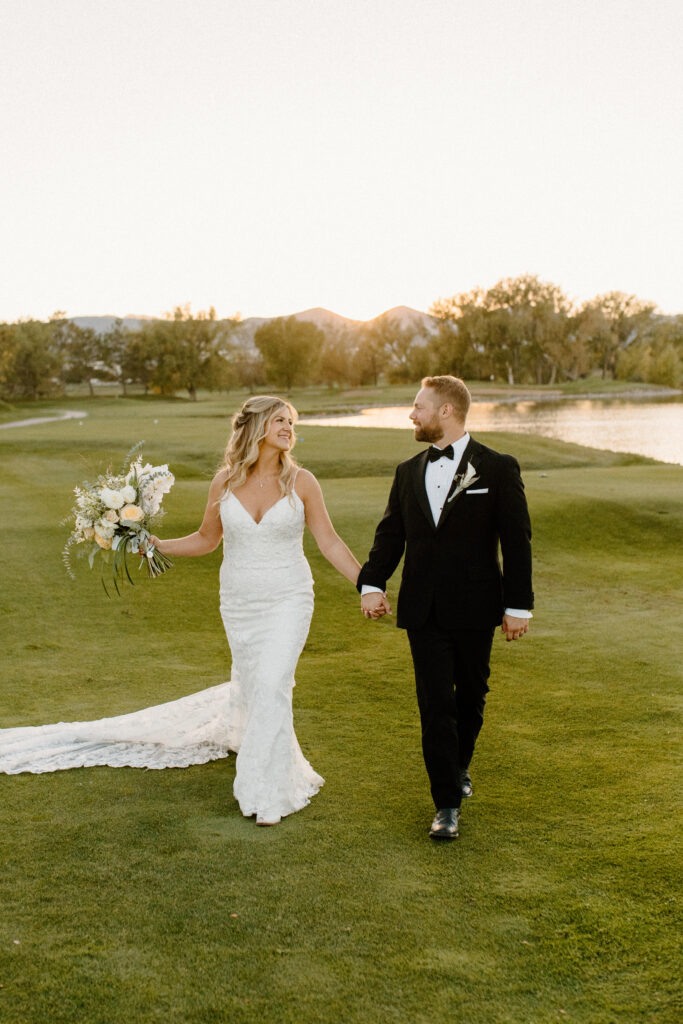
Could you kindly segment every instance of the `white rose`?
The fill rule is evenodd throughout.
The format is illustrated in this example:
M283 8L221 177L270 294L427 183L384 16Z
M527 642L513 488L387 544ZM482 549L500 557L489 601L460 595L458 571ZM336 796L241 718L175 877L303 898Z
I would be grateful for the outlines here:
M101 488L100 496L102 501L109 509L119 509L125 503L122 495L120 491L116 491L106 487Z
M95 533L101 537L111 539L116 531L116 525L101 517L95 524Z
M136 492L134 487L128 484L122 488L120 492L123 498L125 503L131 503L135 501L136 497Z
M103 518L107 521L111 523L118 523L119 519L118 513L114 509L110 509L105 513Z

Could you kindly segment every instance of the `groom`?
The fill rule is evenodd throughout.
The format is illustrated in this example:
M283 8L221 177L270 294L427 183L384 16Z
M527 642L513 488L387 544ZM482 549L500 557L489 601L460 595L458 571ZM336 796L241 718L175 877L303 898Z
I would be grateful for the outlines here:
M405 550L405 560L398 600L397 625L407 630L414 666L422 733L422 748L436 811L429 833L433 839L455 839L458 835L461 798L472 794L469 765L483 718L493 634L499 623L508 641L519 639L527 632L532 609L530 522L519 465L513 457L497 453L472 439L464 426L472 397L462 379L447 375L424 378L410 415L417 441L431 443L431 447L398 465L384 516L377 527L373 546L358 579L363 614L374 619L391 611L384 591ZM502 555L502 571L498 555L499 543Z

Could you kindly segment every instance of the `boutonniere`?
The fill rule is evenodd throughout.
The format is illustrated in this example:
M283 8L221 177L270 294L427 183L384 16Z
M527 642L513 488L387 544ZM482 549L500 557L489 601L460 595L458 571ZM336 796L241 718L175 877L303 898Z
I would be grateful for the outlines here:
M456 487L454 491L447 500L451 503L461 492L465 490L479 479L476 470L472 464L468 462L465 472L461 474L456 474Z

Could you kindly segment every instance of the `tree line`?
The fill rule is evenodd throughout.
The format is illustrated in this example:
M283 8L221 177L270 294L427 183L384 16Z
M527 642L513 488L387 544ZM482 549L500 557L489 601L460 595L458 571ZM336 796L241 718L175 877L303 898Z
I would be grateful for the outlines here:
M436 301L430 310L432 319L423 325L408 325L387 314L367 323L323 328L292 316L267 321L254 332L253 343L244 340L238 319L219 320L214 309L194 314L188 306L179 306L164 318L145 322L136 330L126 329L120 319L104 335L78 325L59 312L49 319L0 323L0 394L5 400L39 398L61 393L68 384L87 384L94 395L93 380L117 381L124 396L132 385L163 396L185 391L194 400L199 389L218 390L276 388L285 389L313 384L341 387L417 380L431 373L452 373L470 380L498 379L511 384L554 384L593 375L679 387L683 377L683 316L662 316L653 304L621 292L609 292L576 307L559 287L528 274Z

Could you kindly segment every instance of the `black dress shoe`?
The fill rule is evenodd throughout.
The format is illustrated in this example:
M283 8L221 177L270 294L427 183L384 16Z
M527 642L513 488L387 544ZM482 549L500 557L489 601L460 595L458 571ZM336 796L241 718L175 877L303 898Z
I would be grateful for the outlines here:
M437 810L429 832L430 837L436 839L454 839L458 837L459 833L458 829L460 813L459 808L445 808Z
M473 793L472 781L468 769L464 769L461 773L460 779L461 787L461 792L463 797L471 797Z

